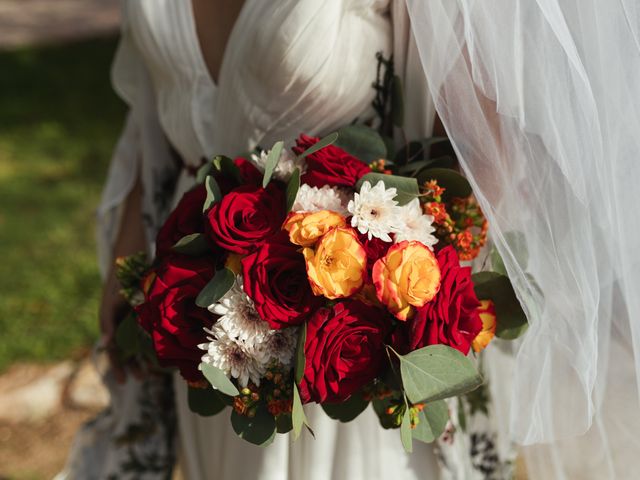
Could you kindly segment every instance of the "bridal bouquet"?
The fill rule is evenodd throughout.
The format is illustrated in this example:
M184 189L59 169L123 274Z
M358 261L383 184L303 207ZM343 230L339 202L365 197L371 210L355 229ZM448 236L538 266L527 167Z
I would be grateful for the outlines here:
M154 265L146 266L139 256L118 260L124 291L135 304L136 319L123 323L118 334L128 355L147 350L160 366L177 368L188 384L190 407L200 415L213 415L230 406L232 427L243 439L264 446L272 441L276 433L293 432L296 438L307 423L302 404L317 403L335 420L352 421L371 403L384 428L399 428L405 449L410 450L412 439L431 442L444 431L449 415L445 398L461 395L481 385L482 379L469 352L481 352L496 334L511 339L523 329L525 320L506 276L488 272L475 275L460 262L474 259L486 240L486 223L466 180L451 167L451 158L430 158L427 152L436 139L410 143L388 161L387 145L375 131L363 126L350 126L322 139L301 135L289 151L280 141L270 149L235 159L219 156L199 169L197 186L185 194L158 234Z

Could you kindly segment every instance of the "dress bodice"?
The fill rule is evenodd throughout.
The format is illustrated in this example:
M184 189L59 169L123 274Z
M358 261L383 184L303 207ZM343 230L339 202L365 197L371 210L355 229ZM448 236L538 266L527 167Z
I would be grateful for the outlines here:
M135 0L124 3L125 32L131 36L131 45L147 73L156 99L157 114L165 134L187 163L197 165L202 157L220 153L233 155L260 145L267 147L278 139L291 140L302 132L313 134L328 131L369 115L377 64L376 52L390 54L392 42L388 0L332 0L324 3L313 0L247 0L234 27L225 52L218 86L210 77L198 41L191 3L187 0ZM116 86L128 101L135 101L136 87L116 68L114 78Z

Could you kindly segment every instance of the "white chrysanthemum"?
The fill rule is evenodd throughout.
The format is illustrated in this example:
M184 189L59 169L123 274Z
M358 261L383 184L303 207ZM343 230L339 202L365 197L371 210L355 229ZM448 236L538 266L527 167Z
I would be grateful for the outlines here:
M348 199L347 195L340 189L326 185L321 188L316 187L312 187L306 184L302 184L299 189L292 210L295 212L314 212L324 210L329 210L344 215L348 212L345 207Z
M237 379L240 386L245 388L250 380L259 386L262 377L266 371L267 362L265 358L260 356L256 356L256 349L249 349L245 343L228 335L223 329L216 324L211 330L204 329L210 336L207 337L208 343L200 344L199 347L207 352L202 357L202 362L217 367L229 376ZM261 353L261 349L257 350Z
M402 224L399 220L400 210L395 199L397 192L395 188L386 189L383 181L379 181L373 188L368 181L363 182L359 193L355 193L353 200L348 203L348 210L352 215L351 223L352 227L357 228L360 233L367 234L369 239L375 237L387 242L392 242L390 234L398 231Z
M290 366L296 347L299 329L295 327L290 327L277 330L272 330L268 336L264 340L263 346L265 354L269 356L270 359L274 359L281 363L283 366Z
M269 324L260 317L254 306L253 302L244 291L242 287L242 279L239 275L236 281L232 288L216 303L209 306L208 310L215 314L220 316L216 324L225 331L228 335L245 343L250 350L261 343L270 331Z
M437 238L432 234L435 230L433 223L434 219L433 216L424 214L421 207L419 199L416 198L404 206L400 207L400 219L402 223L401 227L395 234L395 242L397 243L406 240L410 241L414 240L422 243L426 246L432 249L434 245L438 242Z
M287 149L283 149L279 160L273 173L273 177L281 181L287 182L291 177L297 167L302 175L306 169L306 163L304 159L296 156ZM262 172L264 172L268 157L269 151L262 151L258 154L251 154L251 162Z

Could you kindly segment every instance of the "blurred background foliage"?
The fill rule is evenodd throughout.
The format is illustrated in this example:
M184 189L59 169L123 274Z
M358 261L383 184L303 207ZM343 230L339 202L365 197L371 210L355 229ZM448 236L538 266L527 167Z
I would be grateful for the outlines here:
M15 361L53 361L86 353L98 336L97 314L100 286L95 251L95 214L111 153L121 127L125 107L111 89L109 71L116 44L116 39L99 39L52 47L32 47L0 53L0 249L4 254L0 263L0 372Z

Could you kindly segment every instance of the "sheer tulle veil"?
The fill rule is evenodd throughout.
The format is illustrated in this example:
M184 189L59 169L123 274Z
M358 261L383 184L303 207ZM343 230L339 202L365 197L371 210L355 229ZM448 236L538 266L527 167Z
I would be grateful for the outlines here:
M637 437L631 433L638 429L638 375L640 371L640 112L640 6L632 0L406 0L422 63L438 111L490 221L492 236L530 321L530 329L518 346L512 390L509 429L514 439L524 445L584 435L611 451L619 438L624 438L627 451L640 451Z

